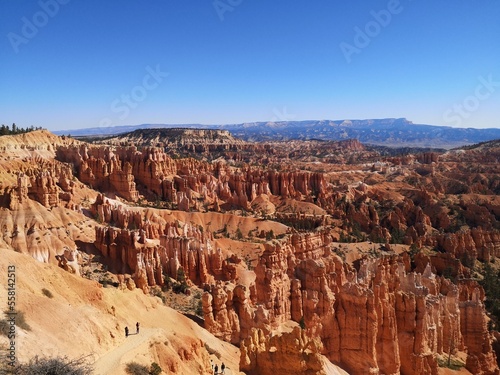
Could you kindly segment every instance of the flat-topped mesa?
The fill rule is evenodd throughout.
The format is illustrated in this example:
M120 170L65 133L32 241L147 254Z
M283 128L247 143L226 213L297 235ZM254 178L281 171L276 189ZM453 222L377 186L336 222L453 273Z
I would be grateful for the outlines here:
M132 144L138 147L153 145L156 147L164 147L170 150L204 153L233 149L238 150L245 145L248 145L243 141L233 137L228 130L204 129L178 128L151 128L149 129L139 129L104 140L105 144L112 144L116 145L123 144Z

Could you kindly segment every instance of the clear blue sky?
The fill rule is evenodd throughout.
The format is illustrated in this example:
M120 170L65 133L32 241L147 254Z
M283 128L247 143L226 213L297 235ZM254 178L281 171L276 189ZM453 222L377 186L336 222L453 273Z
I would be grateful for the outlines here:
M489 0L393 0L389 1L321 0L309 1L283 0L0 0L0 123L42 126L52 130L143 123L193 123L216 124L274 120L337 119L405 117L414 122L465 127L500 127L500 2Z

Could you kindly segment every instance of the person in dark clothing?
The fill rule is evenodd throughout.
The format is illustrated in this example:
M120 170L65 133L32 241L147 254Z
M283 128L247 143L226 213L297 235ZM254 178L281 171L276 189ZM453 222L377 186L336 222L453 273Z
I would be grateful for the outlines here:
M125 327L125 336L128 337L129 333L129 328L127 327Z
M138 321L136 324L136 334L140 333L139 332L140 324Z
M221 368L221 373L224 374L225 369L225 365L226 364L222 363Z
M218 374L218 366L216 363L215 367L215 371L214 374Z

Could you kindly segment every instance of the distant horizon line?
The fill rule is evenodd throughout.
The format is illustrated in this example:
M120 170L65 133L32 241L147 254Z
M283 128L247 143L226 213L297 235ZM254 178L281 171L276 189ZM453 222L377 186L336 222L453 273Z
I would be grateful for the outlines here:
M420 125L427 126L440 127L454 129L473 129L477 130L500 129L500 125L497 127L486 127L482 128L478 127L458 127L447 125L442 125L419 123L415 123L405 117L381 117L379 118L347 118L335 120L325 119L285 120L250 121L226 123L213 123L211 124L195 122L177 123L148 123L148 122L132 124L125 124L106 126L93 126L77 128L59 129L52 129L49 127L45 128L52 132L64 132L97 129L110 129L124 127L153 126L153 127L157 125L164 127L181 127L185 126L220 127L241 125L248 124L282 123L313 122L336 122L382 120L406 120L409 124L418 126Z

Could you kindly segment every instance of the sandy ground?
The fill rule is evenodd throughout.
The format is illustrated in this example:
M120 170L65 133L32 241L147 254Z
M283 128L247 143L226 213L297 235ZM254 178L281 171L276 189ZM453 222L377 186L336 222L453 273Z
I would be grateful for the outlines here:
M460 370L453 370L445 368L439 368L438 370L438 374L441 375L472 375L469 371L464 368L463 368Z
M130 291L113 288L102 288L100 284L71 274L54 265L41 263L26 255L0 248L0 311L6 310L7 285L5 281L8 265L16 265L16 308L24 313L29 330L17 328L16 335L17 357L22 363L37 355L44 357L65 356L69 358L88 357L95 365L98 374L114 375L125 374L125 365L130 362L136 362L149 367L153 361L159 363L165 373L211 375L210 358L217 362L224 361L230 369L239 369L239 349L232 345L221 341L189 319L176 311L162 304L159 298L145 295L139 290ZM127 325L134 333L137 320L142 324L140 334L124 338L124 329ZM7 338L0 335L0 348L7 346ZM51 297L44 295L44 290L50 291Z
M94 364L95 375L110 375L117 371L118 368L125 364L133 351L138 347L149 341L158 330L150 328L140 330L140 334L133 333L120 345L99 358Z

